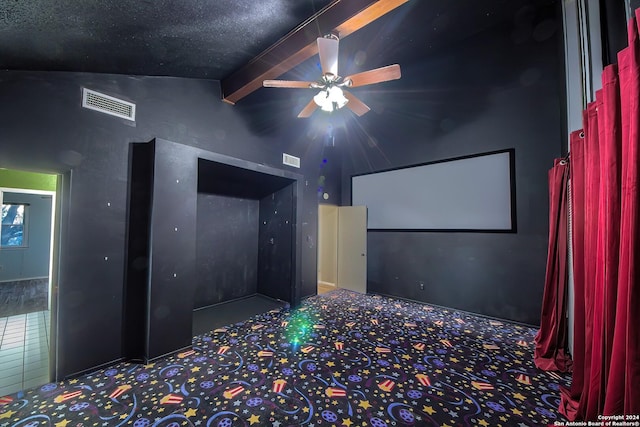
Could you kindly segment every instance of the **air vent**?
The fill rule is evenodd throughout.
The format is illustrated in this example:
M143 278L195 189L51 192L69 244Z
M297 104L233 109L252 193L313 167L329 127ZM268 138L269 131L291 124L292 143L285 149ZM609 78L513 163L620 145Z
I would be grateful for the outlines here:
M108 114L133 121L135 121L135 104L112 97L98 92L83 88L83 92L82 107Z
M300 168L300 158L293 156L289 154L283 153L283 164L297 168Z

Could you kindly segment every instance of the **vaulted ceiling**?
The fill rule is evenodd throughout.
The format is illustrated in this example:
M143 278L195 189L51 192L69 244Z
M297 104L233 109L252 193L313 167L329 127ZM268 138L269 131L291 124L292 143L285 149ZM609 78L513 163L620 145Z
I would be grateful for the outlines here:
M392 63L408 66L453 43L459 42L489 27L507 22L513 25L515 38L521 30L529 36L556 30L536 17L536 7L554 4L556 0L252 0L12 0L0 0L0 69L13 70L68 71L154 76L169 76L221 80L224 98L232 103L259 88L261 79L276 77L316 53L308 51L286 67L278 69L277 65L301 51L302 46L352 18L353 35L341 40L341 55L361 55L350 62L366 69ZM391 10L382 16L365 17L363 23L357 13L385 3L392 4ZM253 88L241 89L253 80Z

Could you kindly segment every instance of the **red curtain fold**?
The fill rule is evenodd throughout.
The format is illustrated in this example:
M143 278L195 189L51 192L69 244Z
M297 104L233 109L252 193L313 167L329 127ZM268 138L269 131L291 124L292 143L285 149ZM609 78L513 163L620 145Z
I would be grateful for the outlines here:
M585 187L585 154L584 131L580 130L570 133L571 190L572 222L572 242L574 293L574 310L573 371L572 380L570 389L561 388L561 401L559 410L570 420L578 419L578 406L585 379L583 374L585 367L586 329L585 278Z
M603 335L601 344L603 348L603 358L602 362L603 370L599 387L607 392L597 405L598 414L602 412L606 398L612 396L612 389L607 385L610 377L611 360L616 319L616 309L618 293L620 243L621 191L621 117L616 106L620 105L620 90L617 70L617 66L608 66L603 73L602 105L599 115L602 130L600 138L603 142L603 160L601 164L601 192L605 195L600 206L601 242L599 249L599 264L601 274L597 277L603 282L603 298L602 325Z
M583 117L584 133L573 132L570 139L574 291L575 297L573 371L571 389L561 389L560 411L570 420L597 420L599 415L640 414L640 276L637 271L640 266L638 195L638 148L640 144L640 45L636 20L629 23L629 46L618 55L618 67L611 65L603 71L603 89L596 93L596 101L588 105ZM636 11L636 16L640 21L640 11Z
M582 419L589 399L593 399L591 375L593 356L594 330L598 337L598 322L594 322L595 316L594 308L602 303L596 292L595 280L596 276L596 260L598 237L598 209L600 201L600 151L598 141L599 131L597 111L598 104L594 102L588 105L583 114L583 130L571 134L570 147L572 170L571 186L572 192L573 259L575 308L574 317L574 366L570 391L562 389L560 410L569 420Z
M599 132L597 117L597 106L594 101L587 106L584 123L585 141L585 156L586 160L585 169L586 182L585 191L585 260L592 260L585 263L585 281L589 285L585 287L585 313L587 318L585 332L586 347L585 352L585 379L580 404L582 413L586 412L584 406L594 397L592 391L597 391L599 388L592 388L591 377L592 369L599 367L598 363L599 355L594 353L594 343L598 343L599 333L599 319L597 318L601 304L600 294L597 288L596 278L598 227L598 211L600 200L599 186L600 178L599 174L600 150L598 138Z
M621 185L620 256L618 270L618 293L615 317L616 328L614 332L610 374L607 385L605 414L640 414L640 394L637 390L640 383L640 279L638 272L640 260L638 235L639 231L638 226L638 159L640 108L639 104L640 90L640 60L638 34L635 22L631 21L629 27L629 47L618 54L620 86L621 122L621 156L622 160ZM636 17L640 20L640 13L636 10Z
M567 187L569 176L569 166L566 160L556 159L554 166L548 173L549 188L550 224L546 275L541 318L541 325L535 339L534 361L537 367L544 370L555 370L563 372L570 372L572 361L567 352L568 344L566 309L566 301L568 281L567 258L567 238L568 234L567 223Z

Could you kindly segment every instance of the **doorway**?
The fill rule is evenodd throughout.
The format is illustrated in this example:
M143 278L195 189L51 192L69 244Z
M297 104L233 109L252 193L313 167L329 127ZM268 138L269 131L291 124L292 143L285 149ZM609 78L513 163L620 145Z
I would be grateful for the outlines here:
M317 270L318 284L317 293L322 294L339 288L346 289L361 293L366 293L367 283L367 264L366 251L367 231L366 227L367 213L365 206L340 206L320 204L318 210L318 251Z
M57 175L43 174L2 169L0 173L0 205L2 209L2 222L0 232L0 396L41 385L50 381L51 352L52 274L53 240L56 209L56 199Z
M317 293L321 294L329 292L337 288L337 247L338 225L338 206L332 205L318 205L318 248L317 271Z

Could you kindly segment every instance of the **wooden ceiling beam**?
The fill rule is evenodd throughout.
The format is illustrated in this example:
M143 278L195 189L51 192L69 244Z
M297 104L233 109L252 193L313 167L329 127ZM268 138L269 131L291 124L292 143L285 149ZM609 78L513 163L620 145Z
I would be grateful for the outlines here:
M237 71L221 81L222 97L225 102L233 104L261 87L264 80L275 79L311 57L317 54L316 38L336 31L342 39L410 0L336 0L322 9Z

